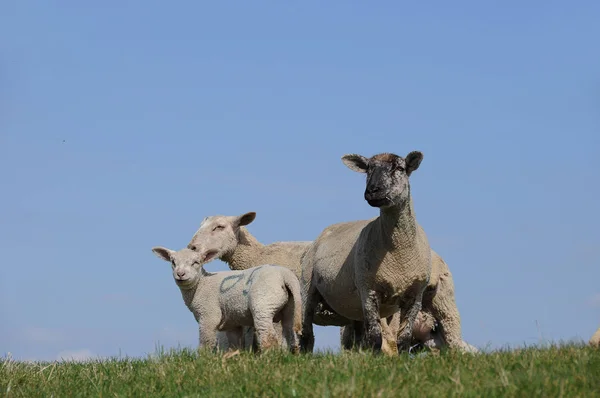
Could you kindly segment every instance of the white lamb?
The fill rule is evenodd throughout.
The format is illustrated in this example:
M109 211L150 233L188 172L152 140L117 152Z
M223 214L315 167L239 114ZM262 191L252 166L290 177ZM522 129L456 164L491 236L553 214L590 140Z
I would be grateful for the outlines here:
M273 323L281 321L284 337L290 350L296 354L299 349L297 336L301 328L301 301L299 281L292 271L281 266L265 265L241 271L229 271L210 273L203 269L203 262L199 254L186 248L176 251L161 247L155 247L151 250L160 258L171 263L174 280L181 291L184 302L194 316L199 325L199 346L214 349L222 347L218 337L218 331L225 331L229 349L244 349L242 342L242 327L254 326L258 339L258 348L262 351L271 348L279 347L277 336Z

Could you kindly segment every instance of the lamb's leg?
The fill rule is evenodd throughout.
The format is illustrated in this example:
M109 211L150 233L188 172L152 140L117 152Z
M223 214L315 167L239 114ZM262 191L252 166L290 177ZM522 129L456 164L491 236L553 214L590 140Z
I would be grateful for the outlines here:
M397 342L399 351L408 351L410 348L412 340L413 327L416 317L421 309L424 290L425 286L421 287L423 288L412 289L413 295L409 294L406 294L401 307L399 332Z
M381 299L378 293L373 290L366 290L361 292L362 309L363 309L365 329L365 345L373 349L375 353L380 353L382 349L382 328L379 314L380 314L379 308Z
M210 323L205 323L201 321L199 323L199 348L202 349L213 350L213 351L218 349L217 342L217 334L218 332L216 326Z
M314 347L314 340L313 321L316 307L322 298L314 284L310 283L304 288L303 295L303 301L304 299L303 308L302 331L300 339L300 348L301 352L312 352Z
M274 327L273 318L273 314L260 314L260 316L255 316L254 325L258 338L259 351L262 352L274 348L280 348L280 341L278 340L276 331Z
M239 327L234 329L228 330L226 332L229 348L231 351L244 348L243 339L243 327Z
M447 275L441 275L438 289L432 300L431 313L438 323L439 334L443 342L451 348L455 348L462 349L461 321L458 309L456 305L453 284L451 278L449 280Z

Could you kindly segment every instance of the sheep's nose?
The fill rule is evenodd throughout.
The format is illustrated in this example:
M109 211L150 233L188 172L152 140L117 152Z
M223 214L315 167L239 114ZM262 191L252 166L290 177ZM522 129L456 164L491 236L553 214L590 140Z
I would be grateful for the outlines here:
M381 190L379 186L368 186L365 193L368 194L372 194L376 193Z
M197 251L195 250L197 249L195 245L191 244L189 244L187 248L193 251Z
M180 270L176 272L178 277L181 278L184 276L185 276L185 271L181 270Z

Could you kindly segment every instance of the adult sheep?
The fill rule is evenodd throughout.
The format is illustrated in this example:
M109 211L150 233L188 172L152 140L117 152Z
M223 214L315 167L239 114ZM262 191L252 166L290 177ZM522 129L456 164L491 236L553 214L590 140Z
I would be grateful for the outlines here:
M594 333L589 342L590 345L600 348L600 326L595 333Z
M342 160L351 170L367 174L366 190L363 196L369 205L380 209L380 215L376 219L340 223L329 226L321 233L303 257L302 263L303 321L301 350L312 352L314 346L313 315L317 304L324 301L337 313L349 319L364 322L366 345L378 352L384 347L382 334L398 336L398 341L386 342L385 353L394 354L399 349L408 349L411 342L413 323L421 308L423 295L431 276L431 251L426 234L416 220L410 190L409 176L419 167L423 157L422 152L412 151L405 158L389 153L382 153L369 158L354 154L342 156ZM388 324L386 318L395 316L400 309L399 330L396 334Z

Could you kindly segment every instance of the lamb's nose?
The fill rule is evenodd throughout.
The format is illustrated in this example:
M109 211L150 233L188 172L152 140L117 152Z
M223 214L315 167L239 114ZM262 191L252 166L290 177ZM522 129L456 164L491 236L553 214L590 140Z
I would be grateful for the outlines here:
M185 274L185 271L180 271L182 270L178 271L177 272L178 277L182 278Z

